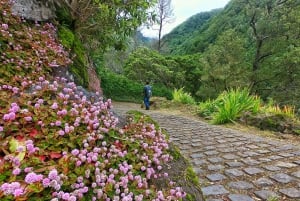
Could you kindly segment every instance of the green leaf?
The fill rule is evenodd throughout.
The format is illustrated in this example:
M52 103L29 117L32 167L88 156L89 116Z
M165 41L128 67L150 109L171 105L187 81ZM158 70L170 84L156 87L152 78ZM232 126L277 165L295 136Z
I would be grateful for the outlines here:
M41 184L30 184L27 188L27 190L32 192L37 193L42 192L44 188L43 187Z
M14 138L12 138L9 142L9 150L13 153L16 151L19 145L18 141Z
M10 176L11 172L9 171L4 171L6 172L2 172L0 175L0 182L6 181L5 180L6 178Z
M22 151L24 152L20 152L16 157L20 160L18 161L22 161L24 159L26 152L27 151Z

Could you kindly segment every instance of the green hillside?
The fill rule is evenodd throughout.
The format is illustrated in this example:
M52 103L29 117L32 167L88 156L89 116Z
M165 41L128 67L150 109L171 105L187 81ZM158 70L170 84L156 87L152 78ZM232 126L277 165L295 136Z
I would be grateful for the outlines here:
M243 4L237 0L232 0L224 9L216 10L206 13L201 13L198 15L210 15L211 17L206 20L202 22L201 26L195 27L195 29L185 29L189 37L182 40L182 44L181 44L173 49L172 50L172 46L168 47L172 53L179 54L188 54L202 52L206 49L208 45L215 42L218 35L227 30L233 28L238 31L243 32L247 29L247 19L243 16L244 12L243 8L245 3ZM194 19L193 17L184 23L188 24L193 23ZM184 26L183 24L178 27Z
M163 37L164 47L165 47L165 51L169 52L173 54L180 54L181 52L182 47L185 43L187 41L191 40L197 35L199 30L205 28L206 23L211 19L222 11L222 9L216 9L209 12L202 12L195 15L191 17L187 20L173 29L172 31Z

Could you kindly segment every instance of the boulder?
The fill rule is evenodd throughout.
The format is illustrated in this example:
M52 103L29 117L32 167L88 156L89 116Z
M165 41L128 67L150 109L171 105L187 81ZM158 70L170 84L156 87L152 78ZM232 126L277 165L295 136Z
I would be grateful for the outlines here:
M25 18L26 19L36 21L47 21L54 18L55 16L54 0L15 0L13 5L12 8L12 12L17 15Z

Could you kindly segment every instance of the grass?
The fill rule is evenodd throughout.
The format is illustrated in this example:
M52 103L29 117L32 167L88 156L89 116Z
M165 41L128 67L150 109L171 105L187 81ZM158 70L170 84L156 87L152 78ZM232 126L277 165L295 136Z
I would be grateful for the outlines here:
M266 200L268 201L279 201L279 198L277 197L271 197Z
M174 146L172 146L172 148L170 152L171 157L172 156L174 160L177 160L182 157L182 156L178 147Z
M262 112L269 114L279 114L293 119L297 118L295 114L295 106L292 106L286 105L282 107L272 102L267 104L262 108Z
M199 184L198 176L196 174L191 166L189 166L186 170L186 176L188 180L192 181L192 183L196 186L200 185Z

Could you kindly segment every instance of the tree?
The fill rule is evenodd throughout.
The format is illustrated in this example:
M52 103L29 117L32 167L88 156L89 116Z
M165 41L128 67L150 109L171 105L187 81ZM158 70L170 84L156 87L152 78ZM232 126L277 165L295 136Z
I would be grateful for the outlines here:
M252 73L250 86L253 93L258 93L263 97L267 97L274 91L278 94L280 91L278 87L282 88L282 92L286 92L285 88L290 85L283 86L283 83L289 83L289 81L285 82L282 78L286 77L286 66L281 60L289 54L293 55L294 51L292 47L299 47L299 12L300 2L292 0L265 0L259 1L251 0L246 2L248 4L245 6L251 32L250 39L254 45L252 63Z
M225 90L232 88L241 87L246 87L248 83L248 80L250 64L248 63L246 58L247 54L246 48L245 39L241 37L241 34L233 29L229 29L218 36L218 37L215 43L210 45L207 50L203 55L201 62L203 66L202 85L197 93L202 99L209 98L214 98L220 93Z
M165 24L170 23L173 19L173 10L171 4L171 0L158 0L156 11L157 13L158 34L158 41L157 50L160 52L161 49L163 44L162 43L162 36L163 26L164 28Z
M129 78L136 81L143 83L147 81L147 80L151 80L151 82L158 83L170 88L176 87L180 86L180 88L183 84L184 79L181 71L176 71L175 69L178 65L173 59L169 59L160 54L156 50L152 50L144 47L141 47L132 53L129 57L124 68L124 74Z
M72 28L80 37L88 47L88 49L94 50L98 48L104 51L108 47L112 46L118 49L124 49L125 45L124 43L131 34L135 33L136 29L144 22L148 20L151 15L148 8L154 6L155 0L132 0L128 1L112 0L60 0L60 7L64 7L67 8L70 14L70 18L72 18Z

